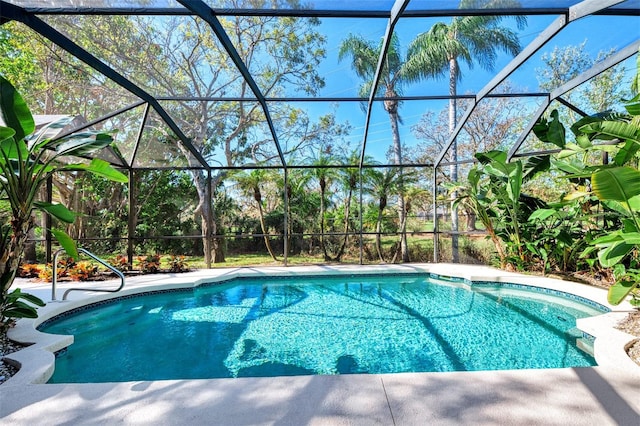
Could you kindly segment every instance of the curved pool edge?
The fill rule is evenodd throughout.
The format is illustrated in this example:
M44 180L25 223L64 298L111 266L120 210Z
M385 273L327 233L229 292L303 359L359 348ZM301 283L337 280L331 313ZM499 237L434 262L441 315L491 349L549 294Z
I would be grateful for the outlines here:
M575 295L607 307L611 312L578 320L578 329L594 337L594 357L598 365L625 371L640 369L627 355L625 347L637 337L615 329L615 325L634 309L626 302L618 306L611 306L606 299L606 290L588 285L551 278L508 272L485 266L450 264L409 264L405 265L335 265L283 267L260 267L202 270L181 274L147 275L128 279L125 289L117 293L72 292L67 302L49 301L45 307L38 309L39 317L35 319L21 319L9 332L9 337L15 341L32 345L3 357L20 366L19 371L1 386L40 384L46 383L53 373L55 361L54 353L70 345L73 341L73 336L54 335L40 332L36 328L45 321L67 311L89 304L129 295L158 290L165 290L195 287L204 283L218 282L240 277L315 275L333 275L344 274L359 275L372 274L425 273L437 274L440 278L447 277L461 278L471 283L486 281L517 284L554 290ZM51 299L51 284L21 286L26 281L18 282L24 291L34 294L46 301ZM60 283L58 290L59 294L79 283ZM96 288L109 288L110 282L95 283Z

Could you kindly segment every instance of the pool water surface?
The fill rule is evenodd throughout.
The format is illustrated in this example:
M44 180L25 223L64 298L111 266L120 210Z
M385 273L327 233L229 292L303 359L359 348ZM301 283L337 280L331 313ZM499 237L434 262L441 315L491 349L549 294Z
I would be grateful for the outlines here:
M156 293L119 299L48 321L38 328L42 332L74 335L74 343L57 355L54 374L48 383L133 381L137 380L186 379L328 374L420 372L576 367L596 365L594 359L576 346L576 338L583 335L576 327L576 319L601 314L601 310L576 301L540 293L510 288L506 291L499 286L470 286L417 275L302 277L270 279L236 279L220 284L203 285L193 289Z

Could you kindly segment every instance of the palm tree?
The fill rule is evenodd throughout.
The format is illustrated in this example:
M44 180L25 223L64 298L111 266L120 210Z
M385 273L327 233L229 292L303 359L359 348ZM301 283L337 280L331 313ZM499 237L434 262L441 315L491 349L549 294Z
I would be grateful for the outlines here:
M360 175L359 168L355 165L358 164L360 160L360 150L356 149L345 158L346 164L354 165L355 166L339 169L339 178L344 188L347 192L347 196L345 201L344 226L344 234L342 243L340 248L334 259L334 260L339 261L344 253L348 240L348 234L350 214L351 203L353 195L358 186ZM368 157L365 161L371 162L372 158Z
M297 228L299 227L301 223L306 224L313 217L314 219L317 209L313 198L309 196L309 190L308 185L312 176L304 170L292 168L288 172L286 191L288 200L286 213L288 218L287 223L288 230L287 234L288 242L288 246L290 253L294 251L293 240L294 233L299 232ZM280 174L276 182L280 191L284 191L284 174Z
M235 175L234 177L240 189L248 196L253 196L254 199L258 207L259 219L266 248L274 261L278 261L278 260L271 246L267 232L267 228L265 223L261 189L260 188L261 183L267 179L267 169L255 169L250 172L244 171Z
M436 23L426 32L419 34L410 46L408 55L419 63L429 63L430 67L416 68L422 78L443 76L449 74L449 130L452 134L456 126L457 105L455 97L457 93L457 83L461 78L459 60L464 61L471 70L476 62L487 70L493 70L498 51L501 50L515 56L521 49L517 33L506 27L498 25L506 16L464 16L453 18L449 24L442 22ZM460 8L481 8L518 7L520 2L511 0L461 0ZM455 140L450 150L451 156L450 176L452 182L458 181L457 146ZM457 209L451 208L452 230L458 231L458 222ZM526 23L526 16L516 16L517 28L523 28ZM457 236L453 235L454 252L456 257ZM453 200L456 194L452 194Z
M398 190L400 175L400 169L396 168L388 168L382 171L374 169L368 169L366 176L366 191L378 201L378 207L376 225L376 249L380 262L385 262L381 247L381 237L383 213L387 206L388 196L393 192Z
M377 93L383 93L385 98L384 109L389 115L391 126L393 142L393 162L398 165L402 164L402 148L398 126L401 122L398 110L400 102L397 98L401 93L401 89L404 84L417 81L422 77L422 68L429 68L428 64L419 62L419 58L413 59L411 51L405 58L401 54L398 36L393 33L383 65L380 81L377 88ZM359 96L368 97L372 87L379 57L382 47L382 43L374 43L356 35L349 35L341 44L338 57L340 61L349 55L352 60L352 68L363 81L359 91ZM406 233L401 236L401 250L403 261L408 261L408 251ZM401 193L398 199L399 215L400 222L404 223L404 198ZM400 178L400 184L398 189L402 189L402 183Z
M325 223L326 201L326 193L327 187L331 182L335 175L335 170L329 167L334 163L334 159L331 155L321 151L318 157L313 161L312 165L316 167L312 169L312 175L318 182L320 190L320 243L324 258L325 261L331 261L332 259L328 253L325 240Z

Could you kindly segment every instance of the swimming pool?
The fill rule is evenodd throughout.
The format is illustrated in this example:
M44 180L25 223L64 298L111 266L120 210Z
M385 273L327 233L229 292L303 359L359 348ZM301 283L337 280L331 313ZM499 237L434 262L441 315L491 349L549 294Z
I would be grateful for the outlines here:
M76 382L111 382L115 381L322 374L457 371L595 366L593 358L576 347L576 339L582 335L575 327L575 319L602 313L606 308L517 285L500 285L486 283L470 286L464 282L433 279L424 273L376 276L246 278L188 289L121 298L47 321L38 328L43 332L75 335L75 343L57 356L55 372L49 383Z

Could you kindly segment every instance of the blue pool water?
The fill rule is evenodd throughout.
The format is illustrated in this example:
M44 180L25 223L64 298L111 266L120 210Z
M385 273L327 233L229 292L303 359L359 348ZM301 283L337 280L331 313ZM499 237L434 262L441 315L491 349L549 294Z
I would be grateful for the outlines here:
M498 286L471 286L434 280L424 275L372 277L290 278L262 280L240 279L221 284L201 286L193 289L123 298L50 321L39 327L42 332L75 335L75 343L57 356L55 372L49 383L117 381L359 373L425 372L595 366L594 359L576 347L576 340L581 334L575 327L575 319L603 313L593 307L575 301L539 293Z

